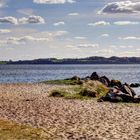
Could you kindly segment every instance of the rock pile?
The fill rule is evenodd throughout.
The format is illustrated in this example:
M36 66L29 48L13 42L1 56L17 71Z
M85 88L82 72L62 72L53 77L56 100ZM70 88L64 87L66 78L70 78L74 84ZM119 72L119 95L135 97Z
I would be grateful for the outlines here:
M131 87L132 87L132 83L131 86L128 84L127 83L123 84L122 83L121 81L117 80L110 80L108 77L104 76L101 77L95 72L94 71L90 77L89 76L90 80L97 80L99 81L108 87L109 87L109 91L106 95L101 97L98 101L102 102L103 101L118 102L132 102L139 103L140 101L140 96L137 96L135 92Z
M130 102L139 103L140 101L140 96L137 96L135 92L132 88L135 87L139 87L140 84L136 83L137 84L130 84L130 85L126 83L123 84L121 81L113 79L111 81L108 77L104 76L100 76L95 72L94 71L91 75L81 79L80 77L75 76L71 78L71 80L75 80L80 81L78 82L82 84L88 81L98 81L102 83L104 85L109 88L109 91L103 96L98 99L99 102L107 101L114 102Z

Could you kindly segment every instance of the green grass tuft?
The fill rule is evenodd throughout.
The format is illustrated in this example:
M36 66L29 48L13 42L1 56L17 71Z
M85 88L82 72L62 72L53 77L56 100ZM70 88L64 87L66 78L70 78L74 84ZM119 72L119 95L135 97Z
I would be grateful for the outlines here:
M92 97L96 97L97 93L97 92L91 89L86 88L82 88L80 92L79 91L79 95L83 96Z
M48 84L52 84L63 85L76 85L80 84L80 81L74 80L51 80L47 81L43 81L42 83Z
M64 94L68 94L61 90L53 90L50 95L50 96L55 97L64 97L66 95Z
M100 82L98 81L90 81L86 82L82 83L84 84L78 85L74 85L70 87L62 88L64 89L59 88L55 90L52 91L50 95L52 97L63 97L69 99L85 99L96 98L96 97L98 98L104 95L108 92L108 88ZM68 80L61 80L61 82L59 80L54 80L60 83L63 83L64 85L64 81L70 81ZM72 81L74 80L69 80ZM67 85L66 83L65 85ZM54 85L54 82L53 83ZM55 83L56 85L56 82Z
M81 88L81 86L77 87L75 87L67 89L57 89L52 91L50 95L50 97L64 97L66 99L90 99L91 97L90 96L86 96L85 94L85 96L80 93L84 90Z

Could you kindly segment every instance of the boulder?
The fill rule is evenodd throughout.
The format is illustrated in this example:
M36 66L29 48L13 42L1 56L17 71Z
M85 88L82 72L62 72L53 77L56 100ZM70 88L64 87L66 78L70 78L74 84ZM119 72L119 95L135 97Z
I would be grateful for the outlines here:
M87 77L81 78L81 79L86 81L89 80L90 80L90 76L85 76Z
M126 82L125 84L121 86L120 90L124 93L129 95L133 97L137 94L135 92Z
M100 77L99 81L108 87L110 84L110 80L105 76L101 76L103 77Z
M94 71L90 77L91 80L99 80L100 76L99 78L99 75L95 72Z
M99 100L98 98L98 102L108 101L111 102L122 102L123 100L119 95L118 97L116 93L110 93L110 92L105 95L107 96L101 97Z
M83 80L78 80L77 84L82 85L83 85L85 81Z
M76 76L74 76L70 79L73 80L79 81L80 79L80 77Z
M140 103L140 96L136 96L138 97L134 97L134 103Z
M111 80L110 85L111 87L118 86L116 87L121 87L122 85L122 83L118 80Z
M140 87L140 83L133 83L129 85L131 86L129 87L136 88Z
M116 88L110 88L109 92L104 96L99 99L99 101L107 101L114 102L118 102L123 99L117 97L117 95L120 91Z
M99 102L103 101L118 102L135 102L133 101L137 102L136 101L138 102L139 99L137 97L134 101L134 97L128 94L126 94L121 91L116 87L117 88L111 88L107 94L99 99L98 101L101 101Z
M134 102L134 97L131 96L123 93L119 94L118 96L122 98L123 102Z

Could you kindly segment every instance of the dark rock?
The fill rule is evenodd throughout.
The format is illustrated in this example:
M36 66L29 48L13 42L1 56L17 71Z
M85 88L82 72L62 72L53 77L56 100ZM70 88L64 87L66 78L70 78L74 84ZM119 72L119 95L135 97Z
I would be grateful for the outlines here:
M140 96L136 97L134 97L134 103L140 103Z
M134 97L131 96L126 94L119 94L119 98L120 96L122 98L123 102L134 102Z
M110 84L110 80L105 76L101 76L103 77L100 77L99 81L108 87Z
M108 101L111 102L122 102L123 100L119 95L118 97L116 93L107 93L106 96L102 97L99 99L98 98L98 102Z
M110 88L109 92L104 96L99 99L100 100L104 101L117 102L121 101L123 100L116 95L120 92L118 89L114 88Z
M110 88L108 93L112 93L110 94L114 93L116 94L120 91L118 89L114 87L115 88Z
M91 80L99 80L100 76L99 78L99 75L95 72L94 71L90 77Z
M126 83L123 85L122 86L120 89L123 93L127 94L133 97L136 95L135 91L127 84Z
M99 81L103 84L107 86L108 86L108 81L107 83L106 79L102 78L101 77Z
M122 85L122 83L118 80L111 80L110 85L111 87L118 86L116 87L121 87Z
M81 78L81 80L90 80L90 76L88 76L84 78Z
M73 80L79 81L80 79L80 77L76 76L74 76L70 79Z
M99 101L103 101L118 102L135 102L133 101L138 102L139 99L138 98L134 99L134 97L128 94L126 94L121 91L116 87L117 88L111 88L107 94L103 97L100 98Z
M133 83L129 85L131 86L129 87L136 88L140 87L140 83Z
M84 80L78 80L77 84L81 85L84 84Z

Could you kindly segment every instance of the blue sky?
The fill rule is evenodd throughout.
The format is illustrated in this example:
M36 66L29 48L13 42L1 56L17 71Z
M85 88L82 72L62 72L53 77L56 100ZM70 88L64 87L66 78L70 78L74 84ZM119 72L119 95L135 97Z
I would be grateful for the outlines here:
M92 56L103 56L107 57L114 56L136 56L140 57L140 17L139 19L140 11L140 2L137 0L72 0L0 0L0 60L10 60L8 59L17 60L54 57L59 58L78 58Z

